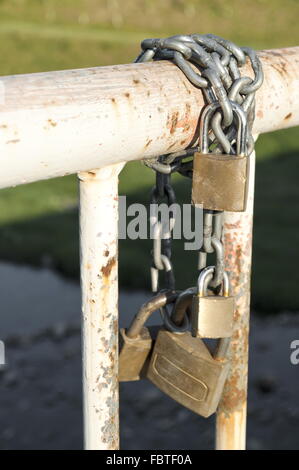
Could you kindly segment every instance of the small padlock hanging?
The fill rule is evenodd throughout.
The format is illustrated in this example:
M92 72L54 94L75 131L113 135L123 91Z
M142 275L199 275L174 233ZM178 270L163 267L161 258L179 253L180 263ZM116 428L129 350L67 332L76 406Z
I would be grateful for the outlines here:
M193 337L210 338L224 338L232 336L234 308L234 297L229 295L229 279L227 273L223 272L223 295L207 295L207 291L209 283L213 277L215 270L215 266L210 266L202 270L199 276L197 293L193 296L192 305L192 312L191 329Z

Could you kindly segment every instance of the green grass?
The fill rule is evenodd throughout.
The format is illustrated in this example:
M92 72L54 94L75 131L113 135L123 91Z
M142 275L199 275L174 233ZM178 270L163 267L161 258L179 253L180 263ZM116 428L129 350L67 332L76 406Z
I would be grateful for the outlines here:
M144 37L168 35L179 32L212 32L257 48L287 47L299 44L299 2L295 0L242 0L226 1L222 0L198 1L168 0L164 2L156 0L104 0L0 0L0 75L13 74L131 62L138 53L140 40ZM297 277L299 224L299 190L297 182L299 171L298 149L298 128L260 136L257 145L257 159L253 279L253 305L264 311L299 308L299 294ZM65 275L75 278L79 276L77 189L76 176L61 178L0 191L0 258L19 263L51 266ZM149 284L149 259L150 244L146 241L126 241L120 241L120 277L122 286L146 288ZM154 179L152 172L138 162L128 164L120 176L120 193L128 195L128 202L146 202ZM180 242L174 243L176 277L179 287L194 285L196 273L196 258L192 252L184 253ZM190 196L189 182L177 176L174 183L181 200L188 202Z

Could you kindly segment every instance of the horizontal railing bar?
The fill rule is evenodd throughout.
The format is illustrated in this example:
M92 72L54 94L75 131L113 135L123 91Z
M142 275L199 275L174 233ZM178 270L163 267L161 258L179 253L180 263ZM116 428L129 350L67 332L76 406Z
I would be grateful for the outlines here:
M134 64L1 77L0 90L4 94L0 98L0 150L1 159L0 188L102 167L123 161L135 160L180 150L188 147L197 135L198 118L204 103L201 91L193 87L178 68L168 61L143 64ZM264 84L257 93L256 119L253 133L262 133L293 126L299 125L299 47L258 52L263 64L265 77Z

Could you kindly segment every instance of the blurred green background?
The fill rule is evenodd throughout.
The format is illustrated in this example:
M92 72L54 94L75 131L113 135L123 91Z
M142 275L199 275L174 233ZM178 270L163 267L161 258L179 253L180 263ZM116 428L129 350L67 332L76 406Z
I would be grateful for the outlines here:
M145 37L156 37L179 33L211 32L258 49L283 47L299 45L299 0L230 0L162 0L20 0L0 0L0 74L5 75L132 62L139 51L139 43ZM261 312L272 312L280 310L295 310L299 308L299 282L297 265L299 261L299 157L299 143L298 128L260 136L257 145L257 159L253 276L253 306ZM0 191L0 256L3 260L52 267L68 277L79 278L77 189L76 176L71 176ZM120 271L121 287L146 289L149 285L149 243L145 241L121 241L120 246ZM147 202L149 190L154 180L153 173L138 162L127 165L120 176L120 194L127 194L129 202ZM196 253L183 253L181 243L174 244L176 277L180 288L195 284L196 268ZM181 199L189 202L189 182L177 177L175 184Z

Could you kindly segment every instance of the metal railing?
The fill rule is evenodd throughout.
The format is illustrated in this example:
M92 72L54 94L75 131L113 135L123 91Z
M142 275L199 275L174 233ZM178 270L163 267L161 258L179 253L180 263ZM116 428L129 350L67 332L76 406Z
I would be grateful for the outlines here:
M80 217L83 353L85 448L90 449L117 449L119 445L118 388L118 258L117 248L118 232L118 175L126 161L138 160L184 149L194 141L197 132L198 118L204 103L201 91L195 88L173 64L165 61L145 64L135 64L2 77L1 82L5 97L0 107L0 143L1 165L0 188L12 186L78 172L80 183ZM232 367L217 416L217 449L241 449L245 448L249 316L252 224L254 184L254 155L251 155L249 201L246 213L226 213L224 235L226 257L226 269L230 275L232 289L237 305L231 351ZM256 94L257 106L253 132L256 134L299 125L299 47L284 49L263 51L259 52L265 75L264 84ZM249 68L245 72L251 76Z

